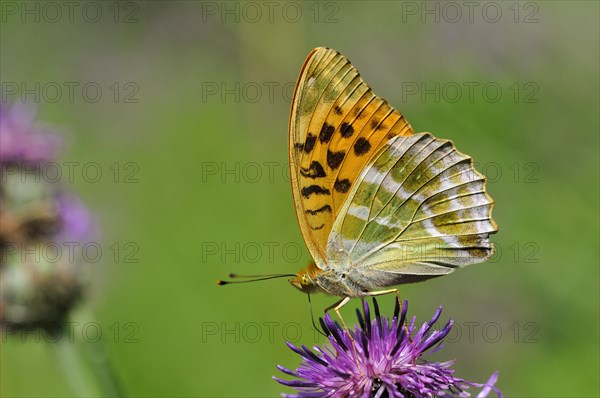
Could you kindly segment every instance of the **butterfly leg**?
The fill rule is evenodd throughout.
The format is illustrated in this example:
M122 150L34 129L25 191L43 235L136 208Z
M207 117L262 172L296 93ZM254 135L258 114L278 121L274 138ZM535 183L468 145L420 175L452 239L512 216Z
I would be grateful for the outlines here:
M346 325L340 312L340 309L347 305L351 298L352 297L346 297L341 300L326 308L324 311L326 314L329 310L333 309L340 321L344 329L348 335L351 341L354 356L356 364L360 374L362 375L362 370L359 364L355 341Z
M345 306L350 300L352 298L348 297L346 297L342 299L329 306L324 309L324 313L326 313L333 309L339 317L339 310Z
M371 297L384 295L392 293L395 293L398 303L398 304L402 309L402 305L398 289L397 288L393 288L393 289L384 290L364 293L364 296L371 296Z

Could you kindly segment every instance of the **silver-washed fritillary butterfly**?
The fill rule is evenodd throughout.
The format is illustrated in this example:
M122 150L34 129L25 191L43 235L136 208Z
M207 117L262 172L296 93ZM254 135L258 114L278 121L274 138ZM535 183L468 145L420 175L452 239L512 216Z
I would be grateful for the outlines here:
M298 221L306 244L314 260L306 269L299 272L290 282L304 292L320 291L344 298L337 304L336 311L351 298L392 292L391 286L420 281L447 274L462 266L485 261L494 253L488 235L497 232L497 226L491 216L493 201L485 191L485 177L474 169L471 158L457 151L452 142L437 138L428 133L416 133L403 115L374 93L347 59L338 52L328 48L316 48L308 56L299 75L292 104L289 128L289 157L293 194Z
M403 116L383 99L375 95L348 60L337 51L327 48L316 48L307 57L299 75L292 103L289 127L289 154L292 188L297 217L303 236L314 262L296 275L283 274L256 276L229 275L238 278L251 278L243 282L217 281L221 285L292 276L291 284L307 293L319 291L343 298L332 306L342 321L339 309L353 297L372 296L399 291L391 286L421 281L447 274L459 267L488 260L493 255L493 246L488 237L499 230L491 215L494 202L485 190L485 177L474 169L472 159L456 150L451 141L439 139L428 133L416 133Z

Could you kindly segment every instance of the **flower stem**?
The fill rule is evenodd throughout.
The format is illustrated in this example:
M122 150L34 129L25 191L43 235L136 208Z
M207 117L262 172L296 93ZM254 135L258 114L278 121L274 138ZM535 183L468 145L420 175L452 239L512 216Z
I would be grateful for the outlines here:
M68 341L70 340L62 337L59 341L50 343L54 349L57 357L69 386L73 393L73 396L85 397L100 396L101 394L100 390L93 380L90 369L86 365L79 350L74 341Z
M109 360L107 351L101 337L93 341L88 341L79 333L73 334L72 331L66 330L66 324L62 331L61 339L51 344L54 348L60 364L74 396L81 397L124 397L119 381ZM86 322L76 323L86 325L93 321L94 317L89 310L84 310L83 316Z

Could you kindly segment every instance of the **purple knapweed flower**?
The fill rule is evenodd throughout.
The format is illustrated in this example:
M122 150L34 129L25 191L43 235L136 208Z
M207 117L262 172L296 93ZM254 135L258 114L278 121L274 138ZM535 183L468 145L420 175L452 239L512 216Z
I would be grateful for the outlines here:
M62 143L59 136L50 126L35 121L35 111L29 106L25 104L16 104L9 106L8 104L0 102L0 162L4 163L11 162L28 162L28 163L49 161L54 159Z
M494 385L497 379L497 373L493 374L485 384L471 383L453 375L454 371L450 368L454 361L442 362L429 362L422 359L424 355L434 352L441 348L441 342L448 334L453 324L451 319L442 330L432 330L432 326L438 320L443 307L438 308L432 319L417 329L415 317L406 325L406 317L408 302L405 300L401 313L397 302L392 321L380 315L377 301L373 299L375 318L370 320L370 311L367 301L363 301L363 314L357 309L359 325L348 331L326 314L324 320L320 318L321 326L328 338L330 346L315 346L313 351L303 345L299 348L290 343L286 343L293 351L301 355L303 359L299 368L295 372L279 365L277 369L297 379L289 381L274 377L279 383L296 389L297 395L284 394L285 397L399 397L410 398L433 397L467 397L471 395L465 390L471 387L483 388L477 397L486 397L492 389L501 398L501 393Z
M60 324L81 295L87 270L82 259L81 245L90 242L96 235L95 223L89 211L77 197L60 181L45 174L46 170L60 168L60 164L56 162L56 156L62 141L54 128L35 121L35 112L25 104L6 105L0 102L0 322L0 328L11 329L38 327L53 328ZM46 168L53 163L53 168Z

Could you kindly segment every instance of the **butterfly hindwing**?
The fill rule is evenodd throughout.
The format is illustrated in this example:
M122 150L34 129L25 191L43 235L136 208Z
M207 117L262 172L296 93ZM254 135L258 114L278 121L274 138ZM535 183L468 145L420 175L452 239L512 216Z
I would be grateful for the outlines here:
M317 264L323 265L327 257L327 242L334 223L360 173L369 163L374 155L393 137L413 135L412 128L402 115L374 93L347 59L335 50L324 48L317 48L310 53L304 64L297 82L293 100L290 121L289 151L292 187L299 223L306 243Z
M451 272L454 268L484 261L492 255L493 247L489 240L489 234L497 232L497 227L491 216L493 202L485 190L485 177L474 169L471 158L457 151L451 141L438 139L427 133L420 133L408 137L400 136L392 137L379 151L361 172L334 225L328 245L328 259L333 262L347 264L364 269L364 278L378 283L382 287L422 279Z

